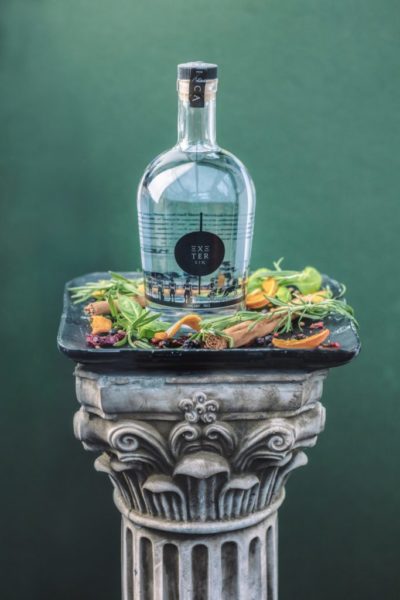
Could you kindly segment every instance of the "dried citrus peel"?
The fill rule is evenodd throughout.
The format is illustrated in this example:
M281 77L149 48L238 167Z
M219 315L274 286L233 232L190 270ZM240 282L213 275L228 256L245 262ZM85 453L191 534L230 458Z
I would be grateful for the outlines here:
M265 294L269 297L273 297L276 295L278 288L278 284L276 280L272 277L267 277L269 278L264 279L262 283L262 288Z
M262 308L268 305L268 300L263 292L258 289L246 295L246 307L250 309L255 309Z
M289 339L273 338L272 343L274 347L284 349L313 349L317 347L326 340L330 333L330 329L324 329L318 333L307 337L303 339Z
M246 307L250 309L256 309L263 308L269 304L268 297L274 297L278 290L278 284L276 280L272 277L268 277L263 280L260 288L254 290L246 295Z
M157 341L160 341L170 339L174 337L182 326L187 326L196 331L200 331L200 327L201 317L198 315L193 313L184 316L165 331L156 332L153 338Z
M153 339L155 341L161 341L166 340L168 339L168 335L166 331L159 331L154 334Z

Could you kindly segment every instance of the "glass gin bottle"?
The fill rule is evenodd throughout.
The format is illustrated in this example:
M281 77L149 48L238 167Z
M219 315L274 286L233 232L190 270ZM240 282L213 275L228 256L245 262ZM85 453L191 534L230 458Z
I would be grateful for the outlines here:
M148 165L140 182L137 200L142 263L146 296L150 307L179 316L192 311L200 313L226 313L242 308L251 250L255 204L255 189L247 169L234 155L219 147L216 140L216 119L217 65L200 62L178 64L178 140L173 148L159 155Z

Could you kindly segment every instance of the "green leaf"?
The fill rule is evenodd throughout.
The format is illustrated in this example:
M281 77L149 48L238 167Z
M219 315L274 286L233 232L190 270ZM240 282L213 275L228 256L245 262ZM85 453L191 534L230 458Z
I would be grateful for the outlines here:
M280 285L282 286L279 286L277 291L276 293L276 297L280 300L284 302L288 302L292 299L292 295L290 291L287 287Z
M155 333L160 331L164 331L168 328L168 324L157 319L157 315L155 315L155 319L148 321L141 326L138 330L138 336L136 337L150 339L154 337Z
M319 290L322 284L322 277L318 270L313 267L308 266L302 271L298 271L282 270L281 267L282 257L280 260L274 263L275 270L263 268L257 270L251 274L248 280L247 291L250 292L262 287L262 280L268 277L272 277L282 286L292 285L297 287L302 294L312 293Z
M119 341L112 345L114 346L112 347L116 347L116 348L125 346L127 344L128 340L127 334L126 336Z
M144 309L139 317L135 320L134 325L137 328L153 321L157 319L161 315L158 313L153 313L148 310L149 309Z
M118 318L118 310L113 299L111 295L110 294L107 298L107 300L109 304L110 309L110 313L114 320Z
M322 277L318 270L313 267L308 266L300 274L297 281L293 283L299 290L303 294L307 294L319 291L321 287L322 283Z
M143 310L139 303L127 296L123 295L118 295L118 306L121 313L126 319L132 323L137 320L140 316Z

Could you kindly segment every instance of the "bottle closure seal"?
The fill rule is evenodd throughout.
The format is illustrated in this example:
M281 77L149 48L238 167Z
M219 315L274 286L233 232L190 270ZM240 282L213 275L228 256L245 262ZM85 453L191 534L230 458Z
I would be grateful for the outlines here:
M193 68L190 73L190 79L178 79L177 86L179 97L182 101L189 102L190 107L199 108L203 108L207 101L215 99L217 89L218 79L205 79L203 69Z

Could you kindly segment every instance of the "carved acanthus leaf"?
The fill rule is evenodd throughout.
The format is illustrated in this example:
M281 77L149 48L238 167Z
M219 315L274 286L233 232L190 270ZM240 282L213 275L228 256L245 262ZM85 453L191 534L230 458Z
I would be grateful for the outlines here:
M97 469L107 472L118 492L116 496L132 512L175 521L214 521L220 519L236 519L264 509L280 495L289 473L306 462L306 457L300 448L313 445L324 424L324 411L320 404L313 405L298 414L252 421L236 418L226 422L218 419L219 403L202 392L195 392L193 396L179 401L178 405L183 414L180 421L173 423L134 419L127 417L114 420L102 418L82 410L75 416L75 433L88 449L106 451L96 462ZM176 418L176 403L171 420Z
M191 424L184 422L175 426L170 433L169 441L169 445L172 455L177 459L185 450L189 451L194 448L198 448L200 445L199 441L202 435L202 431L201 427L195 424Z
M278 462L293 450L296 439L295 429L282 419L277 418L265 421L259 425L255 426L244 438L236 454L233 458L233 464L236 469L241 472L252 468L258 462L262 468Z
M220 454L228 456L232 455L237 446L237 438L233 429L229 424L217 420L217 413L219 406L215 400L208 399L206 394L202 392L195 392L192 399L185 398L179 402L179 408L184 412L185 422L177 425L173 428L170 434L169 441L171 452L176 459L186 453L203 450L217 452Z
M236 448L237 444L237 437L232 427L228 424L220 421L217 421L205 427L203 433L204 438L210 442L217 450L221 449L226 456L230 456Z
M150 424L132 420L122 424L111 426L108 432L108 441L109 445L116 455L119 461L124 465L143 463L151 465L154 469L169 471L173 466L174 462L170 454L167 443L162 435Z
M215 475L224 473L229 474L230 472L230 467L228 462L225 458L214 453L205 451L186 455L177 464L174 471L174 475L184 475L189 477L193 477L197 479L207 479Z

